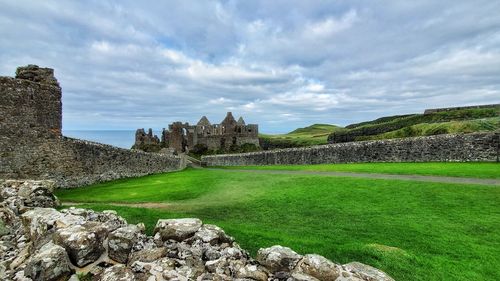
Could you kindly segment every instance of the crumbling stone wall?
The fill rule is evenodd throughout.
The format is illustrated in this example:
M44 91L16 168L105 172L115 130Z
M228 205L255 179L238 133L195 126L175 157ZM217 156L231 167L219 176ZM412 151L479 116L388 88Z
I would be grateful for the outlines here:
M202 157L202 163L208 166L232 166L257 165L304 164L340 163L373 162L417 162L440 161L480 161L499 162L499 133L475 133L473 134L460 134L440 135L424 137L356 142L323 145L304 148L296 148L238 154L206 156Z
M258 124L246 124L241 116L237 122L230 111L228 112L224 120L219 124L211 124L209 120L204 115L195 126L188 123L174 122L168 126L168 130L163 129L161 143L155 135L155 140L158 140L157 145L159 149L163 147L172 149L178 153L187 152L194 149L198 146L205 146L207 150L226 150L235 147L241 147L245 145L252 145L259 148L258 129ZM143 128L136 130L135 147L141 149L149 139L153 138L152 134L146 135Z
M163 154L154 154L124 149L106 145L63 137L61 133L62 116L61 89L53 75L53 70L30 65L18 69L16 78L0 77L0 178L25 179L53 179L59 187L74 187L118 178L138 176L182 169L186 164L182 157Z

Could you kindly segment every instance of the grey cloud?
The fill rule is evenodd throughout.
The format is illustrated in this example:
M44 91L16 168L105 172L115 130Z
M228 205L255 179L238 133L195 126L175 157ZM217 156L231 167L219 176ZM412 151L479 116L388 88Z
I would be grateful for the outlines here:
M427 107L500 102L500 19L496 13L500 8L499 1L384 1L347 1L340 3L325 1L160 1L88 1L84 2L58 1L0 1L0 35L0 75L12 75L16 66L33 63L54 68L64 91L63 104L65 129L133 129L137 127L161 128L175 120L196 121L203 114L218 123L230 109L250 122L259 123L264 132L282 132L313 123L346 124L392 114L418 112Z

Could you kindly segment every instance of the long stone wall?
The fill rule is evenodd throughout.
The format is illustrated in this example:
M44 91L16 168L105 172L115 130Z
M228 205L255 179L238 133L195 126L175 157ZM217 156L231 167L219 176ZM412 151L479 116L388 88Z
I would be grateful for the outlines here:
M148 153L140 151L124 149L108 145L70 138L63 137L59 139L38 141L12 147L7 157L2 157L2 165L0 169L0 178L31 179L51 179L55 181L57 186L62 188L77 187L110 180L128 177L134 177L183 169L187 165L184 157L155 153Z
M53 75L53 70L34 66L26 66L18 69L16 78L0 77L0 178L23 179L53 179L58 187L75 187L125 177L133 177L182 169L187 165L183 157L161 154L140 152L87 141L68 138L61 135L62 114L61 89Z
M340 163L375 162L417 162L440 161L478 161L499 162L499 145L500 133L475 133L473 134L459 134L441 135L400 139L354 142L323 145L304 148L296 148L238 154L216 155L202 157L202 163L207 166L233 166L258 165L305 164Z

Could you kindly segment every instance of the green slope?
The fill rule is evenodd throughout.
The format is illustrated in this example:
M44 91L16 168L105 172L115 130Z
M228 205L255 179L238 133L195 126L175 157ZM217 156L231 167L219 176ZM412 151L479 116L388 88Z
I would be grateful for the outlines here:
M286 134L278 134L274 135L268 134L260 134L259 137L263 149L285 148L290 147L298 147L316 145L322 144L326 144L328 136L332 133L342 129L343 128L335 125L325 124L314 124L307 127L297 129Z
M500 107L495 108L455 110L444 112L438 112L430 114L418 114L386 117L380 118L372 121L364 122L347 126L344 130L335 131L328 137L328 141L332 143L346 142L364 140L395 138L421 136L433 135L451 133L466 133L486 131L494 131L500 129L498 119L500 115Z

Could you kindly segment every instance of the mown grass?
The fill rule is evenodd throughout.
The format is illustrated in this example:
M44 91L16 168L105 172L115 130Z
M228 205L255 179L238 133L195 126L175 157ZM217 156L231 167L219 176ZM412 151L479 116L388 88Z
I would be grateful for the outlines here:
M240 244L254 254L258 248L278 244L291 247L301 253L318 253L342 264L356 260L382 269L398 280L499 280L500 256L500 189L495 186L427 183L407 181L377 180L319 176L254 174L206 170L187 170L179 172L118 181L72 190L60 190L56 193L62 201L99 202L83 206L98 210L115 209L131 223L145 222L150 234L157 218L199 217L205 222L219 225L236 238ZM109 202L163 202L169 204L167 209L152 209L110 206Z
M259 166L234 166L218 167L224 169L266 170L314 171L327 172L329 171L340 172L375 173L387 174L416 175L441 176L458 177L496 179L500 179L500 163L490 162L476 163L478 162L426 162L422 163L410 162L405 163L367 163L345 164L328 164L306 165L281 165Z

